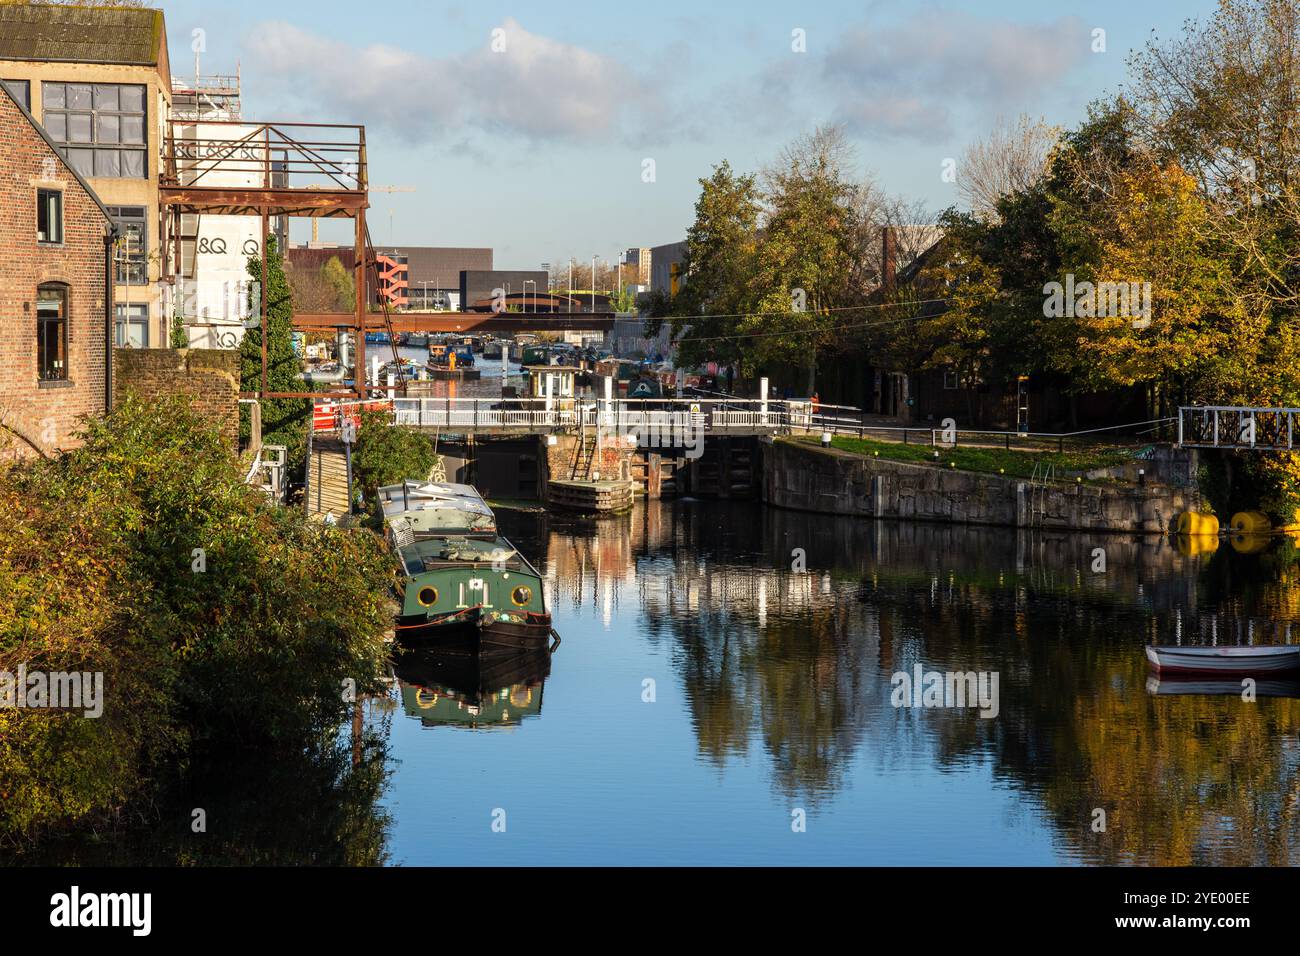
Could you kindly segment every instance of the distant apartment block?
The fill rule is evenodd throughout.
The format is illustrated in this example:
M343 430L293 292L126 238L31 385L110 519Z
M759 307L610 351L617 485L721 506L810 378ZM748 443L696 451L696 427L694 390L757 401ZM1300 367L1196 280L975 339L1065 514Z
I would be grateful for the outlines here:
M371 299L377 304L384 296L391 307L415 311L449 310L456 311L462 307L462 272L492 270L493 250L489 248L455 247L381 246L375 250L380 264L381 282ZM318 270L335 256L348 271L353 268L353 248L321 243L291 246L288 258L294 268ZM373 275L367 281L373 284Z
M652 263L652 250L646 246L645 248L629 248L626 252L624 258L626 265L632 267L636 270L633 284L649 286Z

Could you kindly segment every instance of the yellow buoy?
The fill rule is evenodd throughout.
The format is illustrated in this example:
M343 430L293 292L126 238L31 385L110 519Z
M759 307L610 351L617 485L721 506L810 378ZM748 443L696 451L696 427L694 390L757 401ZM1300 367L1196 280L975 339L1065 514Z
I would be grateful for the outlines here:
M1271 521L1268 516L1258 511L1245 511L1234 514L1230 523L1230 531L1235 534L1244 534L1259 535L1271 533L1272 529Z
M1219 548L1220 540L1217 535L1197 534L1178 534L1174 539L1176 550L1183 556L1193 558L1213 554Z
M1183 512L1178 515L1175 530L1177 535L1200 536L1217 536L1219 532L1219 522L1215 515L1196 512Z
M1271 539L1266 536L1258 534L1234 534L1229 537L1232 548L1237 552L1243 554L1255 554L1263 551L1269 546Z

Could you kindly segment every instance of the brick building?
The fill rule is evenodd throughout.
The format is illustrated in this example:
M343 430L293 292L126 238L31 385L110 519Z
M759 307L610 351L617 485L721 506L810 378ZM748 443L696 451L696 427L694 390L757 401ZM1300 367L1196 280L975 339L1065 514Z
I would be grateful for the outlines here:
M108 404L110 372L107 363L112 332L106 309L113 302L109 278L116 230L108 211L87 182L65 159L60 149L7 87L0 86L0 133L6 146L0 152L0 335L0 455L21 455L72 447L79 417L103 414Z
M0 2L0 82L33 114L76 171L88 181L118 223L122 238L116 250L115 301L117 345L156 347L168 344L168 317L163 306L164 264L169 247L168 224L159 202L159 174L172 94L164 12L149 8Z

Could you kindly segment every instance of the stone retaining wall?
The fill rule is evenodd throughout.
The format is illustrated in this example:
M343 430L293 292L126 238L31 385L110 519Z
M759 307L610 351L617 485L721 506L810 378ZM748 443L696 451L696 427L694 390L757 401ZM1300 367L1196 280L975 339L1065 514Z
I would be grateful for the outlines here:
M1121 532L1167 533L1178 512L1195 508L1201 500L1194 489L1151 484L1146 486L1065 483L1033 484L1027 480L870 458L809 443L782 439L761 443L761 500L778 507L842 515L980 524Z

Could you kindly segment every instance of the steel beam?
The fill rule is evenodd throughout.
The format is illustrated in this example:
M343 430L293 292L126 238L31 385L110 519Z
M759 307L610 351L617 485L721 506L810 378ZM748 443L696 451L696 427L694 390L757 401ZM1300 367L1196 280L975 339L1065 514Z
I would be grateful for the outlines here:
M397 332L507 333L562 331L608 331L614 327L613 313L558 313L551 316L517 313L443 313L394 313L390 319L393 330ZM292 321L295 329L306 330L356 328L357 316L349 313L295 313ZM366 313L365 328L371 331L386 330L383 313Z
M167 186L161 186L159 190L160 203L166 206L179 206L182 212L219 215L255 215L264 212L271 216L283 215L350 218L368 205L367 193L355 191L295 188Z

